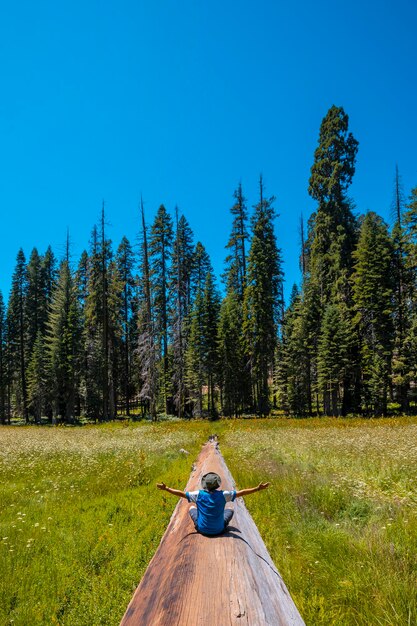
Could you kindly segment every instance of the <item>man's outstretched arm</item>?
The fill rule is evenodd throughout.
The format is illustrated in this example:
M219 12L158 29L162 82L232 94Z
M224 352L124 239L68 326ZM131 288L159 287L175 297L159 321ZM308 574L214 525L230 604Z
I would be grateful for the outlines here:
M266 483L260 483L258 486L237 491L236 493L236 497L239 497L248 495L265 489L269 487L270 483L268 482Z
M161 490L166 491L171 494L179 497L186 498L186 495L184 491L179 490L168 487L167 487L165 483L157 483L157 488Z

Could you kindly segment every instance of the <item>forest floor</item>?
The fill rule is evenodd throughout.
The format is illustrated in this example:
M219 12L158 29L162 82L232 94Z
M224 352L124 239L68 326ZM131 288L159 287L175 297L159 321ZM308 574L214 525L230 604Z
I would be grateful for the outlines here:
M157 480L183 489L202 443L214 429L220 437L221 451L240 489L269 479L271 489L245 498L266 545L308 626L411 626L417 623L417 418L398 418L374 420L325 418L304 420L223 420L213 424L204 421L112 424L78 427L0 427L0 625L116 626L159 542L175 506L175 498L154 489Z

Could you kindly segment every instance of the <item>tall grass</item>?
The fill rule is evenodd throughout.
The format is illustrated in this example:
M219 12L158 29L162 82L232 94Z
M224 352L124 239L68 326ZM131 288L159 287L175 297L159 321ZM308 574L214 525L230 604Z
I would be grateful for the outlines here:
M179 486L185 484L190 472L192 459L198 454L201 438L200 425L192 424L186 429L166 424L154 426L143 424L138 427L124 427L115 426L75 428L0 428L1 447L0 488L1 513L0 524L0 624L31 626L55 624L73 626L118 624L132 594L157 546L167 524L175 501L161 498L154 486L157 477ZM182 447L190 451L189 457L179 451Z
M166 422L160 424L110 425L69 428L6 427L0 429L0 624L31 626L58 624L62 626L117 625L132 594L158 544L175 505L175 499L154 489L159 479L182 489L187 481L193 461L214 425L205 422L175 423ZM245 500L277 565L308 626L417 625L417 419L382 420L235 420L216 422L215 429L220 435L221 449L240 488L267 479L273 482L270 489Z
M417 624L417 420L325 420L291 421L240 424L235 430L225 429L223 451L230 469L239 485L270 479L272 486L267 492L247 498L247 505L252 514L276 564L288 586L300 611L308 625L345 626L404 626Z

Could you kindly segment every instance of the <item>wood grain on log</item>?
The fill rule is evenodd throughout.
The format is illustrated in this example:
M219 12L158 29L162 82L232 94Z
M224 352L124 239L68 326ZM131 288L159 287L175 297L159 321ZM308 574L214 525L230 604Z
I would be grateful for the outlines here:
M176 507L160 544L121 621L121 626L289 626L300 626L304 623L284 583L267 550L256 526L241 497L226 506L234 508L234 516L226 533L215 537L206 537L196 532L188 513L190 505L186 500L181 498ZM213 439L204 446L193 469L186 487L186 491L199 490L202 475L210 471L218 473L222 477L222 490L235 489L235 484L216 443ZM248 497L263 497L257 494Z

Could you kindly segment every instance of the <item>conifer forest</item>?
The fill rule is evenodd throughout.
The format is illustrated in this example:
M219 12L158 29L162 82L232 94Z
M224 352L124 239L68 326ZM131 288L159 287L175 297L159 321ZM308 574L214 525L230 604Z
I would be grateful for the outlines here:
M100 221L92 231L88 247L74 263L68 242L64 258L59 259L50 247L42 254L34 247L28 258L19 249L8 301L0 294L0 423L7 424L17 417L27 422L75 423L82 418L107 422L121 414L144 416L174 415L180 418L254 415L266 416L273 410L289 416L383 416L390 412L415 413L417 392L417 187L409 192L402 188L399 171L394 172L392 224L388 225L377 212L359 213L349 195L359 144L348 128L348 116L343 109L332 105L321 123L317 147L313 156L308 190L317 207L305 225L300 215L300 253L301 285L293 287L289 304L285 305L283 294L284 277L280 247L283 237L274 231L276 211L285 211L266 190L261 176L256 204L251 208L239 183L230 206L233 222L225 254L224 274L216 278L203 242L196 241L185 216L160 206L152 225L148 223L141 203L138 224L138 246L124 237L117 247L108 239L104 206Z

